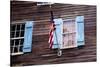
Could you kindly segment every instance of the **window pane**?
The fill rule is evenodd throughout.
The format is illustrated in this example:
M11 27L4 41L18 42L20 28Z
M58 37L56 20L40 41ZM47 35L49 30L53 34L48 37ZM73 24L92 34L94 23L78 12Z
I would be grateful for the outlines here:
M20 44L21 45L23 45L24 39L21 39Z
M68 48L73 47L76 45L75 39L76 41L75 36L76 38L76 33L72 33L70 34L64 34L63 39L63 45L64 49L66 46L67 48L70 47Z
M25 28L25 24L22 24L21 30L24 30Z
M21 31L21 33L20 37L24 37L24 31Z
M20 31L16 31L16 37L19 37Z
M15 41L15 45L18 46L19 44L19 39L16 39Z
M20 46L20 47L19 51L22 52L23 48L23 46Z
M10 45L13 46L14 44L14 40L10 40Z
M15 25L12 24L11 27L11 31L15 31Z
M13 48L13 47L10 47L10 51L12 54Z
M11 38L15 38L14 37L15 32L11 32L10 36L11 34Z
M14 51L15 53L18 52L18 47L14 47Z
M17 31L21 30L20 29L20 25L18 23L17 27Z
M63 26L63 30L64 34L66 32L72 33L75 32L75 20L66 20L67 21L64 21Z

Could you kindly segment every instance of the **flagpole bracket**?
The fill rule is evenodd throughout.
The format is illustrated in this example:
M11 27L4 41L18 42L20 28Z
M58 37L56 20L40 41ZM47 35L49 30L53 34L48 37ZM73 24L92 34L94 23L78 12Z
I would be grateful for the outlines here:
M57 56L62 56L62 50L60 50L62 49L58 50Z

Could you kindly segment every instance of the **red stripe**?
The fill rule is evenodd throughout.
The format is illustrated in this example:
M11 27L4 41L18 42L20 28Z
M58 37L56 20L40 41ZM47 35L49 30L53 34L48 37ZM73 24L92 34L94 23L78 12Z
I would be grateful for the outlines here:
M48 47L52 48L53 44L53 34L55 27L54 23L52 23L52 24L49 35L49 42L50 46Z
M49 45L50 43L49 47L52 48L53 44L53 34L55 29L55 25L53 20L50 28L49 37Z
M49 47L50 48L52 48L53 44L53 41L52 41Z
M52 48L53 43L53 31L50 37L50 45Z
M52 34L52 30L50 30L49 36Z
M49 34L49 44L50 42L52 32L52 29Z

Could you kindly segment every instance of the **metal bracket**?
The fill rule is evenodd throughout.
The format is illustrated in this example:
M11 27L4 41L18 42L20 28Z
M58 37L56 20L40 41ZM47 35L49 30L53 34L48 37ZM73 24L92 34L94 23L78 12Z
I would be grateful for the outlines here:
M62 50L58 50L57 56L62 56Z

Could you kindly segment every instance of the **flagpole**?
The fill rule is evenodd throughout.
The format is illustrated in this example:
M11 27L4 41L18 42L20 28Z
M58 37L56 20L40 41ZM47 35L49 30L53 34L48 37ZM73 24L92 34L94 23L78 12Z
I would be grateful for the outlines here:
M57 55L60 56L62 55L62 50L61 52L60 46L58 42L57 35L56 30L55 32L56 28L55 27L54 31L55 31L54 33L56 37L57 44L58 44L58 50ZM50 3L50 9L51 19L51 23L52 21L54 24L54 20L53 11L51 9L51 8L52 7Z

